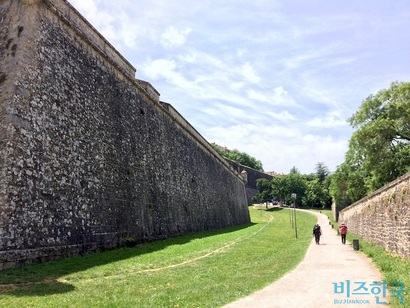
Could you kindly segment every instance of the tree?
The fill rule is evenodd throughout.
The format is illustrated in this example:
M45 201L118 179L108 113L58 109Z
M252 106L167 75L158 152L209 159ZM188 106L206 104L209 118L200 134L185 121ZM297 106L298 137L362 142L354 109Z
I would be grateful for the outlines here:
M328 180L330 173L326 165L322 162L318 162L316 165L316 173L311 175L305 176L306 182L306 192L303 197L302 202L303 206L308 207L325 208L331 206L331 197L329 191L330 180Z
M410 164L410 83L396 83L391 84L389 89L381 90L375 95L371 95L365 99L359 109L349 120L352 127L357 129L354 133L350 140L347 158L354 167L355 171L363 177L363 181L367 189L367 193L371 192L379 188L407 172Z
M391 84L390 88L379 91L376 95L370 95L363 102L359 109L349 120L352 127L356 129L349 141L349 147L345 156L345 160L337 169L333 175L330 186L330 192L336 204L346 206L360 199L409 171L410 163L410 83L400 83L396 82Z
M272 197L277 200L279 200L281 204L285 202L286 198L289 194L287 184L287 176L283 175L278 175L273 178L271 182Z
M329 174L329 170L328 169L323 162L318 162L316 165L316 176L320 184L324 183L324 182L326 178Z
M214 143L211 143L212 147L222 156L227 158L240 164L262 172L264 171L263 168L261 161L255 158L244 152L241 152L235 149L234 150L230 150L226 148L220 146Z
M362 198L366 195L367 191L364 182L364 176L361 170L352 165L347 162L343 162L332 175L330 184L329 188L329 192L331 196L336 204L343 207L349 205Z
M256 184L258 188L258 192L253 198L254 201L258 201L259 200L263 202L266 202L272 198L272 188L271 181L268 180L264 178L263 178L256 180Z
M263 179L257 180L257 185L259 190L254 199L255 201L257 200L266 201L272 198L278 200L282 203L290 204L293 203L292 193L295 193L297 197L295 201L298 206L309 207L316 207L321 208L330 207L331 203L331 197L329 193L329 188L330 182L328 169L323 163L319 163L321 172L316 174L304 175L301 174L296 167L293 167L288 175L277 175L270 181Z
M296 193L297 197L296 200L296 204L301 205L302 205L302 199L305 194L306 188L305 180L296 167L293 167L290 172L286 177L285 179L286 195L285 199L287 203L292 201L291 196L292 193Z
M290 171L289 174L300 174L300 171L295 167L297 166L293 166Z

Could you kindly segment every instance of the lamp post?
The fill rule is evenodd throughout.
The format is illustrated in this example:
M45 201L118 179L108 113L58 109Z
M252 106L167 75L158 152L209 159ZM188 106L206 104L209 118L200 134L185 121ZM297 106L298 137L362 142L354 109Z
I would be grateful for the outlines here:
M290 220L292 228L294 228L293 223L293 213L291 207L289 208Z
M295 205L296 195L296 193L292 193L291 196L293 199L293 208L294 218L295 234L295 238L297 238L297 225Z

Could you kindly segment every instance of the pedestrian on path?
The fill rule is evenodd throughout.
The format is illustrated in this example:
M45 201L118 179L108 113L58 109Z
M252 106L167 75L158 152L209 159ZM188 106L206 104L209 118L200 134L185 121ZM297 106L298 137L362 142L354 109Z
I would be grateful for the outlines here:
M317 245L319 245L321 233L321 228L319 224L316 224L313 228L313 234L315 237L315 241Z
M337 233L338 228L332 228L326 215L314 211L298 210L310 213L318 218L317 222L326 234L326 249L319 249L311 243L302 262L294 269L279 279L264 288L228 304L223 308L238 308L261 307L265 308L290 307L317 308L331 307L336 308L343 307L354 308L354 306L381 307L379 300L383 303L382 292L374 296L370 289L364 294L358 295L358 301L368 302L370 304L352 305L354 300L347 304L351 299L350 289L357 284L368 286L374 282L379 282L383 279L379 271L364 254L358 253L346 245L340 245L340 239ZM336 304L341 298L346 299L346 304Z
M342 244L345 244L346 242L347 226L342 222L339 227L339 229L340 231Z

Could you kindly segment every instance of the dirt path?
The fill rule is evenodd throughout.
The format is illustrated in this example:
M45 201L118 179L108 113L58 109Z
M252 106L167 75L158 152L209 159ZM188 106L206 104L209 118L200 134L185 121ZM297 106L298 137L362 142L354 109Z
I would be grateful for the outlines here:
M363 254L355 251L350 243L343 245L337 231L331 228L327 215L316 213L318 222L322 228L322 234L320 245L316 245L313 239L304 259L295 269L267 287L248 296L224 306L228 308L248 307L257 308L280 307L292 308L297 307L353 307L358 305L362 307L381 307L385 305L377 304L376 292L382 290L382 285L372 288L371 284L382 279L380 273ZM352 292L360 286L359 282L366 282L365 286L368 294L360 295L352 293L367 292L363 290ZM380 292L378 302L387 302L387 300ZM347 282L350 282L350 297L347 296ZM334 282L337 283L336 288L336 294ZM344 300L351 300L347 304ZM342 292L342 281L344 288Z

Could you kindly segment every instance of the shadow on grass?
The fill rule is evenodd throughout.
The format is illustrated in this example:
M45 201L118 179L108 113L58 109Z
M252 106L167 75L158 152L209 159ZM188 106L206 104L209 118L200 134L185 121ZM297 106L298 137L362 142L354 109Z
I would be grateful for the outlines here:
M27 283L11 284L1 285L0 295L8 295L24 297L29 296L42 296L54 294L60 294L70 292L75 290L74 286L68 283L56 281L57 280L48 281Z
M263 210L269 212L275 212L283 210L284 208L277 206L273 206L273 208L270 204L267 208L267 206L263 204L258 204L253 207L257 210Z
M233 232L251 227L256 224L251 222L243 225L235 226L217 230L188 234L150 242L141 244L134 247L125 247L103 252L91 252L82 256L76 256L48 263L27 265L19 268L0 271L0 296L9 295L21 297L26 296L42 296L54 294L66 293L75 290L75 286L61 279L61 277L111 263L116 262L162 250L171 245L183 245L193 240Z
M277 207L273 207L271 208L270 208L266 211L271 212L276 212L284 210L282 209L284 208Z

